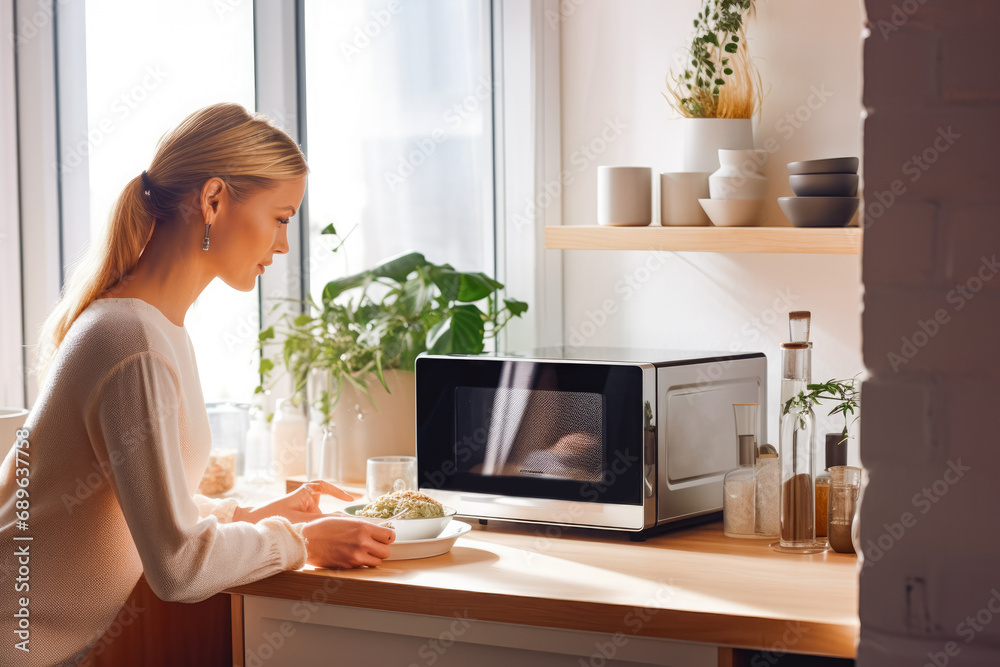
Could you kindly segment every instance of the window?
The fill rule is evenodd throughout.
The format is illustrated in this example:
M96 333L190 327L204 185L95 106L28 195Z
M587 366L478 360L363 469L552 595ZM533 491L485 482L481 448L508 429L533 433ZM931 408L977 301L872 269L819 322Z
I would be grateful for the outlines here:
M334 2L307 0L305 6L306 119L310 168L309 205L309 274L311 295L318 304L323 287L331 279L372 266L386 257L412 250L424 253L431 261L449 263L461 270L478 270L495 275L493 209L491 31L490 3L482 0L434 0ZM319 233L330 222L347 241L335 255L330 252L335 240Z
M196 109L221 101L235 101L254 111L254 47L253 2L216 3L193 0L136 3L125 0L88 0L86 7L86 99L88 135L76 143L63 139L60 160L64 172L86 160L89 171L90 239L106 223L121 188L151 163L159 137ZM259 323L257 288L247 294L233 289L217 279L205 289L188 312L185 322L195 348L206 401L249 401L258 378L253 350Z

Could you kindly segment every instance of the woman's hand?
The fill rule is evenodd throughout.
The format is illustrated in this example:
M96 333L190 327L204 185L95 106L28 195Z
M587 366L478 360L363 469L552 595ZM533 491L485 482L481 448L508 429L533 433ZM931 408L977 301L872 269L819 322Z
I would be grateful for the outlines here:
M253 508L238 507L233 514L233 521L244 521L255 523L264 518L277 515L283 516L293 523L306 522L327 516L339 516L343 513L336 512L324 515L320 509L319 502L324 493L345 500L355 500L354 496L323 480L315 480L306 483L290 493L272 502Z
M335 516L321 518L311 521L304 526L302 533L307 541L307 563L319 567L341 569L380 565L383 559L390 555L390 545L395 539L395 530L352 517Z

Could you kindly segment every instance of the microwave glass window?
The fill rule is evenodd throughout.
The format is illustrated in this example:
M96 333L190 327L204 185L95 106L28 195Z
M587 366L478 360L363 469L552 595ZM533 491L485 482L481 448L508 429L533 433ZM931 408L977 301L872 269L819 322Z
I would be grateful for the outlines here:
M484 445L455 453L456 468L461 472L494 477L526 477L569 480L580 482L600 482L603 476L605 455L602 433L605 410L602 393L542 390L513 387L494 388L460 386L455 388L456 426L457 442L479 442Z

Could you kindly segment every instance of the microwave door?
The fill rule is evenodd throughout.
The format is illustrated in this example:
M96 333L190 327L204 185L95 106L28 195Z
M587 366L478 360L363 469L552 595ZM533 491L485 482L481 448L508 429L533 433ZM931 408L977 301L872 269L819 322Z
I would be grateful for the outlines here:
M512 451L529 403L529 391L512 391L517 387L531 387L533 374L532 367L523 365L504 363L498 384L498 390L493 397L492 414L494 418L490 419L486 451L482 474L491 476L504 474L510 460Z

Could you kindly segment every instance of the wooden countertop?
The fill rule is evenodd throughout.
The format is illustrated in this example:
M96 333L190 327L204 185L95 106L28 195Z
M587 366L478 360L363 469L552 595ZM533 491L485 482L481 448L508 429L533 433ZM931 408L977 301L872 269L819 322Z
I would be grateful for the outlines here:
M379 567L354 570L324 570L308 566L226 591L235 594L262 596L393 611L444 616L463 610L476 619L560 628L630 634L736 647L854 658L859 627L857 558L828 551L817 555L786 555L770 551L767 540L744 540L724 537L720 523L682 529L633 544L621 535L602 531L492 522L487 526L473 525L473 530L458 540L451 552L434 558L385 562ZM323 499L324 512L350 504Z

